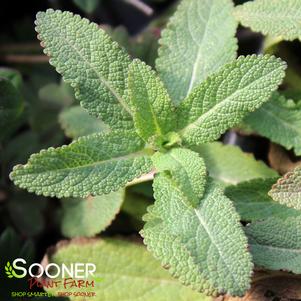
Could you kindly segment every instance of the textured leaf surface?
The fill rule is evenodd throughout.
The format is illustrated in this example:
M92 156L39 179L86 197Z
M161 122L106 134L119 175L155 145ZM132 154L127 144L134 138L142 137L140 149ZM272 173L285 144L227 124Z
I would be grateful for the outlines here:
M198 144L215 140L229 128L239 123L247 113L255 110L270 98L272 92L277 89L284 76L285 63L279 59L269 55L261 56L252 55L245 57L241 56L235 61L225 66L219 71L210 77L204 82L195 88L193 92L183 101L179 107L179 127L184 140L190 144Z
M84 109L79 106L75 106L67 109L62 112L59 116L59 120L62 127L66 135L71 138L77 138L83 136L105 131L108 131L108 127L100 120L94 117L89 115Z
M16 166L10 176L17 186L22 188L26 188L29 192L33 192L47 196L68 197L86 197L90 195L97 195L106 194L119 188L140 175L149 171L152 164L151 160L143 149L144 145L143 141L134 132L117 131L104 134L95 134L80 138L69 145L57 148L49 148L31 156L27 164Z
M256 179L246 182L242 182L237 185L232 186L228 186L225 190L226 196L230 198L233 202L238 213L243 221L254 221L267 219L271 217L276 217L284 219L284 218L294 216L301 216L300 211L290 208L289 208L274 201L268 194L271 187L276 180L274 177L269 179Z
M163 171L167 171L171 172L172 178L176 183L180 190L182 190L187 198L187 203L192 205L197 206L204 193L206 181L206 169L204 161L198 154L190 150L186 149L175 148L165 154L157 153L152 157L156 170L160 172Z
M282 96L275 93L270 101L265 104L260 108L245 118L245 122L254 130L261 135L268 138L272 141L281 145L288 149L294 148L294 150L297 155L301 155L301 109L291 100L287 100Z
M90 237L102 231L111 224L115 217L118 213L123 202L124 196L124 189L105 195L80 199L82 198L62 200L63 207L62 230L63 235L70 237L77 237L81 236Z
M301 210L301 166L297 166L294 170L287 173L275 183L269 193L270 196L276 201L289 207L295 208L296 209Z
M142 245L119 240L105 239L107 240L94 240L74 241L67 245L63 246L50 258L51 262L68 265L75 262L93 262L96 266L96 271L95 276L101 280L95 283L95 287L84 289L96 292L97 300L106 301L122 301L126 300L137 301L188 301L210 301L211 299L191 290L183 286L176 280L171 277L149 253ZM78 297L71 297L71 300L78 300ZM74 288L70 290L78 292L78 288ZM60 287L57 291L63 291Z
M36 30L39 34L38 37L45 48L44 52L51 57L50 62L63 77L63 79L75 89L76 98L80 100L82 106L92 114L98 116L113 129L132 129L133 124L129 107L126 98L126 86L128 70L130 60L126 52L117 45L98 25L69 12L56 11L49 9L45 12L37 13Z
M186 196L169 176L163 173L154 178L155 204L149 209L149 213L145 218L147 222L142 233L145 243L156 258L160 259L164 266L168 266L172 275L180 279L183 284L190 285L195 289L206 292L207 294L228 293L232 295L243 295L249 287L252 265L250 256L247 250L247 241L239 222L239 217L229 199L223 193L219 186L212 181L208 182L204 197L196 208L188 205L185 200Z
M14 127L14 122L19 118L22 113L24 107L22 98L20 94L14 85L9 80L0 77L0 126L1 130L0 135L0 139L2 139L11 131L11 127Z
M256 265L262 267L272 270L282 270L291 271L298 274L301 274L301 216L297 217L291 217L284 220L282 219L273 218L260 222L253 223L246 227L245 232L249 238L249 242L253 259Z
M240 182L251 180L251 179L276 177L277 173L272 169L267 166L264 162L256 160L252 154L244 153L239 147L231 145L225 145L219 142L214 142L212 143L204 144L193 148L193 150L199 153L202 158L204 158L209 175L225 185L236 184Z
M129 97L132 107L134 121L138 134L146 141L153 136L162 136L174 129L176 125L175 112L168 94L165 88L160 80L152 69L140 60L136 59L131 64L129 68L129 76L128 80L129 92Z
M237 18L244 26L249 27L254 31L261 32L266 35L278 37L278 36L286 40L293 40L301 37L301 2L298 0L257 0L253 1L249 1L246 3L235 8L235 14Z
M232 14L233 4L228 0L205 0L201 1L189 0L183 0L179 6L176 13L171 19L166 28L162 33L162 37L160 41L159 56L156 63L157 69L169 92L173 101L177 104L191 92L193 88L205 79L209 75L218 70L220 67L236 58L237 41L235 37L236 28L237 24Z

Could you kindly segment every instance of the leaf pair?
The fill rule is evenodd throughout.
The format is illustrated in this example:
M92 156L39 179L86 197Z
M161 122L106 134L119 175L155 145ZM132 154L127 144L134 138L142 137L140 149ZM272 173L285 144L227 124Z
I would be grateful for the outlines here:
M162 265L167 266L173 276L177 277L183 283L211 295L226 293L237 295L242 295L248 289L253 266L247 248L247 242L239 222L239 218L231 202L223 193L221 188L210 179L206 181L204 162L196 153L183 149L174 149L168 154L159 156L154 161L156 168L163 171L154 178L154 195L156 200L154 205L150 207L145 217L146 223L142 233L149 250L161 261Z

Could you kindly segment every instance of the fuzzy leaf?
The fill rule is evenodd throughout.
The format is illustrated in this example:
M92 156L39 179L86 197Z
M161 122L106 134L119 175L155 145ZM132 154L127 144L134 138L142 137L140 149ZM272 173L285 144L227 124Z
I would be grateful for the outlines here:
M21 188L26 188L29 192L33 192L47 196L68 197L86 197L90 195L100 195L115 191L130 181L151 169L151 160L147 155L147 151L143 150L144 144L137 134L131 131L117 131L104 134L95 134L88 136L82 137L67 146L60 147L55 149L51 148L44 150L37 154L32 155L26 165L17 165L9 177Z
M226 196L230 198L233 202L238 213L243 221L254 221L267 219L271 217L277 217L283 219L293 216L299 216L301 215L299 211L285 206L275 202L272 199L268 194L268 192L275 181L275 178L270 178L266 179L256 179L246 182L242 182L237 185L229 186L225 189Z
M243 118L248 113L257 109L265 102L269 99L273 91L277 89L284 76L285 63L279 59L269 55L261 56L252 55L245 57L241 56L235 61L225 66L218 72L211 76L204 82L194 89L194 91L183 101L179 107L179 126L182 130L180 132L186 142L193 145L212 141L216 139L229 128L239 123Z
M249 1L246 3L235 8L235 16L244 26L249 27L254 31L263 33L263 34L282 38L290 41L301 37L301 2L298 0L256 0L254 1Z
M75 97L81 101L81 105L92 114L98 116L113 129L132 129L133 125L131 114L126 97L126 91L128 67L130 63L129 57L125 51L118 46L98 25L69 12L56 11L49 9L45 12L37 13L36 30L39 34L38 37L45 48L44 52L51 57L50 62L63 77L63 79L75 89Z
M176 125L175 112L168 94L165 88L160 80L152 69L140 60L135 59L129 67L129 77L128 81L129 91L129 97L132 107L134 121L138 134L146 141L148 141L150 137L157 136L162 136L173 130Z
M232 14L233 6L232 1L228 0L204 0L200 1L190 0L183 0L179 6L176 12L162 33L162 37L160 41L159 56L156 62L157 69L170 94L173 101L176 105L191 92L193 88L222 66L236 58L237 41L235 37L236 28L237 24Z
M270 101L265 104L260 108L245 118L245 122L254 130L259 134L270 139L270 140L283 146L288 149L294 148L296 155L301 155L301 110L298 106L294 104L292 100L287 100L282 96L276 93L275 92Z
M95 277L101 281L95 281L95 287L90 290L96 292L96 300L107 301L122 301L126 300L137 301L188 301L209 301L212 299L181 285L178 281L173 279L147 251L142 245L125 241L114 239L104 239L102 240L80 240L63 246L56 250L55 254L51 256L50 261L59 264L63 263L67 265L76 262L86 263L91 262L96 264L96 270ZM47 289L53 293L62 292L62 288ZM65 290L67 292L71 291L78 292L78 288L73 287ZM71 296L70 300L78 300L77 296Z
M247 250L247 241L239 222L239 217L229 199L223 193L219 186L210 180L207 184L205 195L196 208L187 205L185 192L180 189L168 174L162 173L154 178L155 205L150 207L149 212L145 219L146 223L142 233L145 243L156 258L160 259L164 266L168 266L171 274L183 283L207 294L228 293L232 295L243 295L249 287L252 268L251 257Z
M244 153L239 147L231 145L225 145L219 142L215 142L211 143L205 144L192 148L195 152L199 153L201 157L205 160L206 167L211 177L225 185L236 184L240 182L251 180L251 179L276 177L278 174L272 169L267 166L264 162L256 160L252 154Z
M301 271L301 216L297 217L291 217L284 219L271 218L265 221L253 223L246 227L245 231L249 239L250 248L254 262L258 266L271 270L281 270L292 271L292 272L300 275Z
M77 138L83 136L105 131L108 131L108 128L102 121L91 116L82 108L80 106L76 106L67 109L62 112L59 116L59 120L62 128L63 128L66 135L71 138Z
M291 207L296 209L301 210L301 166L297 166L294 170L287 173L274 184L272 188L269 192L269 195L276 201L289 207Z
M68 237L77 237L81 236L90 237L102 231L111 224L111 223L120 210L124 197L124 189L101 196L89 197L85 199L77 198L79 199L62 200L63 207L62 228L62 233Z
M198 154L188 149L175 148L164 154L156 153L152 158L156 170L160 172L163 171L169 171L180 190L182 190L187 198L187 204L192 204L193 206L197 206L204 193L206 182L206 169L204 161Z

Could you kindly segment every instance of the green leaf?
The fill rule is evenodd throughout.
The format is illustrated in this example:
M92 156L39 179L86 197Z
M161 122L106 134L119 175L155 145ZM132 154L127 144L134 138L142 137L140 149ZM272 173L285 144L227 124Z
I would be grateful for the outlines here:
M212 143L204 144L191 148L200 154L200 155L205 161L206 167L209 173L209 175L219 182L225 185L235 184L257 178L268 178L278 176L277 172L267 166L264 162L256 160L252 154L244 153L239 147L231 145L225 145L219 142L214 142Z
M142 245L121 240L114 239L105 239L101 240L81 240L66 244L60 248L49 258L50 262L68 265L75 262L79 262L84 263L91 262L96 265L96 270L95 277L102 280L95 282L95 286L91 291L96 292L97 300L106 301L121 301L125 300L138 301L188 301L209 301L212 299L181 285L178 281L173 279L147 251ZM78 292L78 288L68 288L65 290L62 288L53 288L47 290L52 292L71 291ZM78 297L71 296L70 300L78 300Z
M239 123L247 113L251 112L257 109L265 102L269 99L273 91L275 91L285 75L284 71L286 64L278 58L269 55L261 56L252 55L245 57L241 56L235 61L225 66L218 72L211 76L204 82L194 89L194 91L179 105L179 124L180 132L186 143L194 145L215 140L229 128Z
M10 81L16 89L20 89L22 85L22 77L20 73L17 70L5 67L0 67L0 78L4 78Z
M140 60L136 59L131 63L129 70L128 86L129 90L129 99L131 103L133 114L134 123L138 133L145 141L154 136L163 136L174 129L176 126L175 111L168 94L165 88L160 80L152 69Z
M16 165L10 176L16 185L29 191L46 196L69 197L86 197L90 195L98 195L105 194L123 187L126 183L147 172L151 169L152 163L144 147L143 141L133 131L114 131L109 133L98 134L82 137L67 146L60 147L55 149L51 148L44 150L37 154L32 155L26 165Z
M246 227L245 231L249 239L249 244L253 259L256 265L271 270L282 270L291 271L297 274L301 274L301 216L297 217L290 217L286 219L271 218L264 221L253 223Z
M85 199L72 199L62 200L63 207L62 230L63 235L70 237L77 237L81 236L90 237L106 229L111 223L120 210L124 197L124 189L104 195L93 197L89 197Z
M282 38L290 41L301 37L301 26L300 22L301 18L301 2L298 0L279 0L275 1L267 0L256 0L254 1L249 1L246 3L235 8L235 16L244 26L249 27L254 31L263 33L264 34Z
M71 138L76 138L96 133L108 131L108 127L100 120L96 118L89 115L84 109L79 106L75 106L67 109L62 112L59 116L59 121L66 135Z
M294 148L296 155L301 155L301 109L291 100L287 100L282 96L277 93L274 93L270 101L265 104L260 108L246 117L244 121L254 130L259 134L267 138L276 143L280 144L288 149Z
M218 293L222 294L243 295L249 287L252 268L251 257L247 250L247 241L239 222L239 217L229 199L223 193L219 186L212 181L207 182L205 195L196 208L187 205L185 194L168 175L163 173L154 178L155 204L149 208L149 214L145 217L146 222L142 235L149 250L161 261L163 265L169 267L170 273L184 284L203 292L214 295Z
M272 188L269 192L269 194L273 199L281 204L300 210L301 210L301 166L297 166L294 170L287 173L274 184Z
M165 84L170 95L175 104L179 104L182 99L189 95L191 91L211 74L217 71L220 67L236 58L237 41L235 37L236 28L237 24L232 14L233 6L232 1L228 0L205 0L201 1L189 0L183 0L179 6L176 12L162 33L162 37L159 42L161 45L159 49L159 57L156 62L156 66L162 79Z
M39 34L38 37L45 48L44 52L51 57L50 62L63 77L63 79L75 89L75 97L81 101L81 105L92 114L98 116L113 129L132 129L133 125L131 114L126 97L127 76L130 59L126 52L122 49L101 29L94 23L89 23L87 19L83 19L69 12L56 11L49 9L45 12L37 13L36 30Z
M267 219L271 217L277 217L283 219L293 216L299 216L301 215L299 211L285 206L275 202L272 199L268 194L268 193L273 183L277 180L274 178L269 178L267 179L255 179L250 181L242 182L237 185L232 186L228 186L225 190L225 195L232 200L238 213L243 221L254 221Z
M15 124L18 119L21 115L23 111L24 107L23 100L19 92L12 83L8 80L0 77L0 129L1 127L0 136L0 140L6 137L12 130L12 128L15 128Z
M74 3L82 10L86 13L89 14L93 12L97 7L101 0L73 0Z
M206 169L204 161L198 154L190 150L181 148L175 148L164 154L156 153L152 158L155 167L158 172L167 171L171 173L173 179L180 190L184 192L184 193L187 198L186 203L194 205L192 206L197 206L204 193L205 189L206 181Z

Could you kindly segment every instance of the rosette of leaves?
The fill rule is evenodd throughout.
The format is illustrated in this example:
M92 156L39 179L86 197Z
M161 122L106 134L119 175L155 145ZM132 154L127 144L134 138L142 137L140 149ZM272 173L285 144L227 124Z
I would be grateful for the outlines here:
M208 176L206 164L201 155L191 149L216 140L228 129L240 123L245 116L267 102L282 81L286 64L277 57L266 55L236 56L237 42L235 36L237 25L233 15L233 3L229 0L208 0L204 1L184 0L162 34L156 67L156 71L138 59L131 60L128 54L101 29L97 25L69 12L49 10L37 14L36 29L45 53L50 56L50 63L74 89L81 106L91 115L97 117L106 126L107 130L78 138L69 145L45 150L31 156L27 164L15 166L10 178L20 187L32 192L46 196L86 198L114 193L129 183L147 173L155 174L153 186L156 202L149 207L144 219L146 223L141 233L150 252L182 283L208 295L229 294L242 296L249 287L253 264L247 245L247 238L240 223L240 218L231 201L224 193L222 187Z

